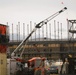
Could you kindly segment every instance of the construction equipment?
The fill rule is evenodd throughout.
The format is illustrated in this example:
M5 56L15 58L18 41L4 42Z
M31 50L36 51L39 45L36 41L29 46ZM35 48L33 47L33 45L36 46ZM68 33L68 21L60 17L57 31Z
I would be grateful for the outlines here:
M38 23L29 35L20 43L16 49L12 52L11 57L14 58L16 57L17 52L21 49L24 44L26 45L27 42L30 36L39 28L41 28L44 24L48 24L46 23L48 22L57 16L61 13L65 11L67 8L68 7L64 7L64 8L54 14L40 22L41 23ZM22 52L20 56L21 58L22 56ZM23 51L24 51L24 50L23 49Z
M34 57L28 60L28 62L29 71L29 75L32 75L30 73L33 73L33 75L35 74L36 75L36 74L39 69L41 72L43 67L43 70L46 65L45 62L46 58L44 57ZM30 70L30 68L31 68L31 69ZM41 74L40 73L40 75L41 75Z
M26 45L29 38L37 29L41 28L44 24L47 24L51 20L60 14L60 13L64 12L67 9L67 7L65 7L59 11L57 12L56 13L43 20L43 21L40 22L40 23L36 24L35 28L32 31L18 46L18 47L12 52L11 57L13 59L15 58L16 60L20 62L24 61L22 60L22 55L24 51L24 49L22 51L19 57L17 56L17 52L20 51L23 46L23 45ZM27 60L29 61L29 63L32 63L34 60L35 62L39 62L39 63L37 63L37 64L35 63L36 65L38 65L37 67L39 67L40 63L39 61L43 60L44 59L39 57L39 58L34 58L34 59ZM36 61L35 61L36 60ZM39 64L39 65L38 64Z
M28 60L28 62L29 66L33 66L34 68L35 69L39 67L41 62L47 59L44 57L40 58L42 57L34 57Z

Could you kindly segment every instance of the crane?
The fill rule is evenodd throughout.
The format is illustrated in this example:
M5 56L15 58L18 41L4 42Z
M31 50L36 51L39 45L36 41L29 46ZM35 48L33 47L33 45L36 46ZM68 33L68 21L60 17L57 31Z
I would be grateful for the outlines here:
M12 59L12 57L15 58L17 51L21 50L20 49L23 45L24 43L26 45L29 38L36 30L40 28L44 25L48 23L46 22L48 22L57 16L61 13L65 11L66 9L67 11L67 7L64 7L64 8L50 16L37 24L36 25L35 27L29 35L20 43L16 49L12 52L11 57ZM23 52L22 52L20 56L21 57ZM23 51L24 51L24 50L23 49Z

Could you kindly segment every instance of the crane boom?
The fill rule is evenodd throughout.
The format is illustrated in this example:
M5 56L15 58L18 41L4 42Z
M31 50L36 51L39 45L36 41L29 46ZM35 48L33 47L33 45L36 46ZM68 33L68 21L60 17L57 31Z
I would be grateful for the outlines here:
M12 52L11 57L14 57L16 53L19 49L25 42L26 45L28 38L29 40L29 37L38 29L36 28L41 28L44 24L48 24L46 23L48 22L54 18L58 15L63 12L68 8L66 7L64 7L64 8L52 15L44 20L37 24L36 25L35 27L29 35L20 43L16 49Z

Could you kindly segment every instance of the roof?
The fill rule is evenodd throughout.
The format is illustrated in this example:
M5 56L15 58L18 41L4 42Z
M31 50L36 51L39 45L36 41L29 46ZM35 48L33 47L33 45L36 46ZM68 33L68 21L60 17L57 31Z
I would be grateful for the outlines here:
M42 58L40 57L34 57L31 59L27 61L32 61L38 59L46 60L45 59L47 58L43 57Z
M41 59L41 57L34 57L29 60L27 61L32 61L36 59Z
M0 25L0 26L4 26L9 27L7 25L1 24Z

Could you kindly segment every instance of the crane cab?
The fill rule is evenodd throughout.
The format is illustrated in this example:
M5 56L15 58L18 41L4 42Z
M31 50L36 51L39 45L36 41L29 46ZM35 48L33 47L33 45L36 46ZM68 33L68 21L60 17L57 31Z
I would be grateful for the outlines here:
M28 66L30 67L34 67L34 69L38 68L41 64L43 65L46 58L42 57L44 58L38 57L34 57L29 60L28 61Z

